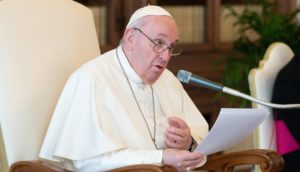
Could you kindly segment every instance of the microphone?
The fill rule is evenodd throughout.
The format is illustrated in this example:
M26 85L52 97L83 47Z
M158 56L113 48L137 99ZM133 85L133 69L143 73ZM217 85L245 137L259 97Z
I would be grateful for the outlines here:
M196 75L184 70L179 70L177 74L177 79L183 83L190 84L207 88L217 91L225 92L226 93L235 96L240 97L259 104L269 107L280 109L300 108L300 104L277 104L265 102L261 100L257 99L245 94L238 91L224 86L220 84L206 79Z
M177 78L182 82L188 84L192 84L197 86L201 86L207 88L217 91L222 91L223 89L223 85L220 84L206 79L199 76L195 75L190 72L182 70L178 70L180 71L177 74Z

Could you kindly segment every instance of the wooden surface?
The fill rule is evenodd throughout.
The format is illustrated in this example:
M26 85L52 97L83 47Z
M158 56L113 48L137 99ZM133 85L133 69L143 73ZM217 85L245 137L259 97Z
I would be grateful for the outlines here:
M266 150L260 150L250 150L231 153L225 154L218 154L213 156L209 156L207 161L205 165L197 170L208 170L220 172L229 172L233 171L235 167L242 165L259 165L262 172L278 172L282 170L284 166L284 162L282 157L274 151ZM61 168L56 167L50 164L40 161L19 161L21 162L14 163L11 168L10 172L70 172ZM141 164L139 165L133 165L120 168L110 171L113 172L127 172L132 171L155 172L176 172L176 170L173 166L165 165L160 164L160 165Z

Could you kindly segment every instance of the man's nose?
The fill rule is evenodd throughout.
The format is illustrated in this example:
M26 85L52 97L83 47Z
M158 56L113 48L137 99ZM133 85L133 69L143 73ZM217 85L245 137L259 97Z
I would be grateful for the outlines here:
M163 60L164 61L168 61L171 57L171 53L169 49L168 49L164 50L164 51L160 53L160 55Z

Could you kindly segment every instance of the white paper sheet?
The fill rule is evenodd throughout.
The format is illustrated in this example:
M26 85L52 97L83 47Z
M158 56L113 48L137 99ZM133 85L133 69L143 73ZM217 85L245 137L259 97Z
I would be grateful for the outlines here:
M223 150L231 147L238 143L243 139L249 135L266 117L270 112L265 109L238 108L222 108L216 121L214 125L208 134L204 139L201 144L199 144L195 150L200 152L205 155L209 155Z

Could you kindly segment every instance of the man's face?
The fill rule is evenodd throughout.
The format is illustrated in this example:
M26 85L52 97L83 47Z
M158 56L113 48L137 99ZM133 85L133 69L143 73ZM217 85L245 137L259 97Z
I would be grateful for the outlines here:
M150 84L154 83L159 77L165 69L171 57L170 51L167 47L173 47L178 40L178 30L175 21L171 18L167 16L150 16L146 17L146 22L132 30L134 37L132 45L132 50L130 56L130 63L134 69L141 78L145 83ZM160 45L164 45L166 49L161 52L156 52L154 49L155 43Z

